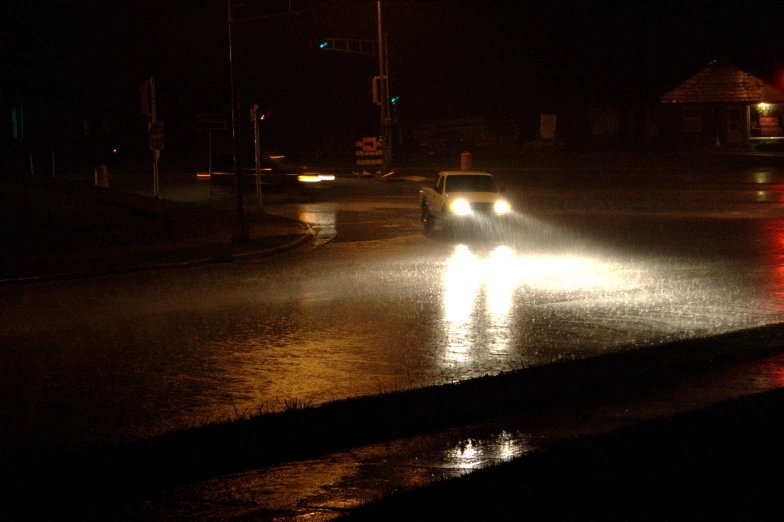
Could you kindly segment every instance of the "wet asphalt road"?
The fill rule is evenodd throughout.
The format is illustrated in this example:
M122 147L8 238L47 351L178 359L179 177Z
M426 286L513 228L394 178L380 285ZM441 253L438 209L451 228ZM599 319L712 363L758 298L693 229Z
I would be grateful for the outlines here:
M305 199L269 198L268 211L308 221L320 233L314 248L263 261L2 288L0 376L3 388L3 446L12 451L41 445L58 447L142 437L254 411L275 409L292 400L315 404L334 399L465 379L511 369L729 331L780 321L784 318L784 218L781 172L740 172L709 178L683 176L655 186L595 182L565 183L546 177L518 182L510 172L501 175L518 210L510 227L494 236L470 235L454 240L436 233L425 237L418 222L417 183L344 180ZM203 187L182 186L193 197L203 197Z

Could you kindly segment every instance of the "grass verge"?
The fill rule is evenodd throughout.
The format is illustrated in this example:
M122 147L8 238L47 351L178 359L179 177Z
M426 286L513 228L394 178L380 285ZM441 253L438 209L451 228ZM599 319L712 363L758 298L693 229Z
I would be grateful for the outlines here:
M536 415L566 403L577 406L600 394L649 385L657 380L716 364L735 362L781 352L784 324L621 353L543 366L441 386L336 401L310 408L298 401L278 412L247 417L237 414L238 420L172 432L151 439L65 454L18 455L5 465L8 497L19 500L45 491L51 502L35 506L37 515L48 516L47 506L56 506L58 515L72 510L71 516L83 518L105 513L128 501L174 485L199 481L218 475L276 465L369 444L478 422L512 412ZM12 502L5 505L15 515L29 515L30 506Z

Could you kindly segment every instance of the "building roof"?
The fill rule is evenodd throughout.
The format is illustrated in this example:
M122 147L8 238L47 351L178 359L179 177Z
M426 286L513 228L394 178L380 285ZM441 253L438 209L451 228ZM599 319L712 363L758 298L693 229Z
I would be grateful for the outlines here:
M784 92L766 83L759 78L742 70L726 60L714 60L706 67L677 87L660 97L661 103L699 103L722 102L784 102Z

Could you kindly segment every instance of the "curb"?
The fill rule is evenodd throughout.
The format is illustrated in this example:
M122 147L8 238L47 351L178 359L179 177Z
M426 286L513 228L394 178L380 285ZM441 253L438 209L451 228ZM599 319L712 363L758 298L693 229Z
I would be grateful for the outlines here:
M167 262L125 266L111 269L84 270L25 277L0 279L0 286L16 284L31 284L59 280L64 280L141 272L151 270L189 268L211 264L230 263L237 259L245 259L257 257L267 257L297 248L313 240L315 236L308 226L308 232L290 243L276 247L255 251L219 256L199 258L185 261Z
M315 239L315 235L308 226L309 233L303 235L294 241L288 244L257 251L234 254L230 256L230 260L237 259L242 259L256 257L264 257L285 252L299 247Z

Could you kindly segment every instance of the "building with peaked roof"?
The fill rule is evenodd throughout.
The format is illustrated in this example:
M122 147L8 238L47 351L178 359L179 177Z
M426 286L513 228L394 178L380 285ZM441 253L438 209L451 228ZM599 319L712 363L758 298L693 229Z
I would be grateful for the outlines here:
M662 96L661 131L663 137L676 140L685 145L740 145L755 141L784 140L784 92L725 60L714 60L703 69L687 80Z

